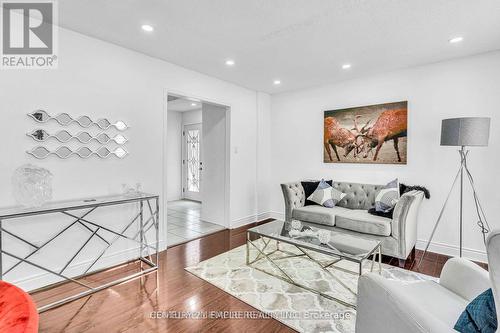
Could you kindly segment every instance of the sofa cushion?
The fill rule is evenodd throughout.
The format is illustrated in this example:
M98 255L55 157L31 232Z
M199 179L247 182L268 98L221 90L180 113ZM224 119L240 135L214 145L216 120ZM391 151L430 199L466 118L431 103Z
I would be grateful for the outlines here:
M294 209L292 213L292 218L303 221L311 222L324 225L333 226L335 225L335 215L344 212L349 211L348 209L340 207L336 207L328 208L322 206L316 205L312 205L310 206L306 206Z
M391 219L379 216L371 215L365 210L346 210L337 214L336 213L335 224L337 227L355 231L362 233L385 236L391 235Z

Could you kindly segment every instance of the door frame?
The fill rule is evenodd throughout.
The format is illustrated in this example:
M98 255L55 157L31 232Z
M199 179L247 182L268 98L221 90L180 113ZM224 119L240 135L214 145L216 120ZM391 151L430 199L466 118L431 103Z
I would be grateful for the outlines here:
M226 101L216 100L212 98L198 95L194 93L184 91L180 91L174 88L165 87L164 91L163 102L163 129L162 152L162 194L163 198L161 199L162 205L163 227L162 234L166 236L167 232L166 226L168 222L167 207L167 186L168 182L166 170L166 166L168 165L167 140L168 95L170 95L192 99L194 101L208 103L218 105L226 108L226 114L225 118L226 122L226 135L225 158L225 166L224 203L224 227L230 228L230 168L231 162L230 158L231 136L231 115L232 105Z
M202 138L203 128L202 123L193 123L189 124L184 124L182 130L182 150L181 148L182 154L181 163L182 163L181 167L182 173L181 171L182 179L182 198L185 199L201 202L202 175L202 172L200 172L199 187L200 190L197 195L191 197L187 197L188 192L187 187L187 165L186 161L187 155L186 132L186 128L192 126L197 126L200 128L200 132L199 163L199 168L201 168L203 156L202 147Z

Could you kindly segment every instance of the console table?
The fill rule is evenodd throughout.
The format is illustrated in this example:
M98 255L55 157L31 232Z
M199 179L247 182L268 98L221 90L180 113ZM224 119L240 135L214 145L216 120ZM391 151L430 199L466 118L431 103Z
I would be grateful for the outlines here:
M4 279L7 274L23 263L30 265L56 276L62 281L76 283L87 290L64 298L38 308L39 313L123 282L158 270L159 234L159 195L138 193L109 196L67 201L52 202L36 208L11 207L7 208L0 208L0 279ZM127 239L138 244L139 251L137 259L149 267L145 268L141 267L140 271L100 285L80 281L83 277L96 273L92 269L99 260L105 255L107 251L118 239ZM23 218L44 215L49 214L61 214L71 217L72 221L39 245L35 244L24 236L12 231L12 227ZM34 262L31 257L40 252L49 244L53 245L59 240L69 235L68 231L76 226L80 226L79 230L85 232L87 236L77 251L71 254L70 259L60 265L60 269L56 270ZM127 204L138 204L138 212L131 220L122 225L120 230L113 230L113 224L96 223L88 216L101 207L126 205ZM65 272L79 254L81 254L93 239L98 239L102 244L102 248L98 255L91 259L81 275L75 276L68 276ZM9 237L14 241L20 242L28 246L30 250L28 254L15 254L12 250L5 248L5 237ZM16 263L7 268L3 266L3 255L16 259ZM155 235L155 243L148 243L147 234L152 227ZM36 230L36 222L33 220L33 230ZM135 230L130 227L137 226Z

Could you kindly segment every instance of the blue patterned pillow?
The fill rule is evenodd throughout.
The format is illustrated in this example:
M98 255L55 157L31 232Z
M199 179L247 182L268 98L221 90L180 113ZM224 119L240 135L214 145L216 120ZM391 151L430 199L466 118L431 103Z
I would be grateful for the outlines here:
M334 207L338 202L344 198L346 194L343 193L335 189L325 181L322 179L317 188L307 199L325 207L330 208Z
M494 299L491 288L490 288L475 298L472 302L468 304L466 308L459 318L454 328L456 330L463 333L494 333L497 329L497 319Z
M378 212L382 212L386 213L390 211L394 208L400 197L399 186L398 178L389 183L382 189L377 193L375 201L375 210Z

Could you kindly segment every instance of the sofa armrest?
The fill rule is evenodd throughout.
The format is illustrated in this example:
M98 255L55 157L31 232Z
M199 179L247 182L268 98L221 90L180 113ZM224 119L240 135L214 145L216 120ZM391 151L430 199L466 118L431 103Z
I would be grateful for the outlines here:
M394 209L393 218L391 228L391 234L399 243L399 259L406 259L409 254L412 250L416 243L417 237L417 224L420 205L424 197L424 193L421 191L413 190L402 195Z
M281 184L281 186L284 198L285 206L285 220L289 222L292 218L292 212L294 208L303 207L305 203L305 194L303 186L300 182L295 182L291 183L287 183Z
M459 295L465 299L471 301L481 293L492 287L489 279L489 275L487 271L471 261L461 258L452 258L447 261L442 270L439 283L441 285L454 293Z
M398 281L389 280L375 273L366 273L359 277L358 288L357 312L355 333L399 333L404 332L412 333L431 332L435 333L452 332L456 332L432 314L416 306L412 299L413 295L408 295Z

